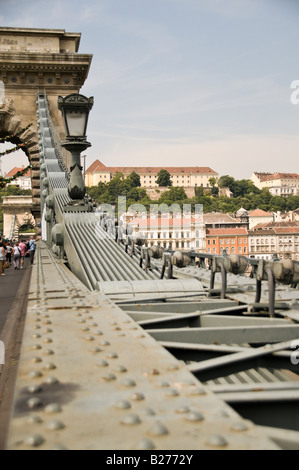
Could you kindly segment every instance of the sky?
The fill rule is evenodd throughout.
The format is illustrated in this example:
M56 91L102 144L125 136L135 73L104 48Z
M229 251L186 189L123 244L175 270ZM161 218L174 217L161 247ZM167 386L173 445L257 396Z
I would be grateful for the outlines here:
M94 106L90 113L87 135L92 147L86 150L86 168L97 158L108 166L208 166L221 175L228 174L237 179L250 178L254 171L283 172L299 173L299 79L298 56L299 32L299 0L84 0L0 0L0 26L9 27L52 28L81 33L80 53L93 54L90 72L80 93L94 97ZM2 157L2 170L7 171L21 162L27 163L22 150Z

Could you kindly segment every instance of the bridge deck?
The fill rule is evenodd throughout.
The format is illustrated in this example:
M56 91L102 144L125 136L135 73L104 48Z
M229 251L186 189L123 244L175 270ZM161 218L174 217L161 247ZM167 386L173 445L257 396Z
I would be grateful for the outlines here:
M97 292L90 292L43 244L39 244L31 282L27 317L12 417L7 444L7 449L53 449L57 448L82 449L278 449L277 445L266 437L265 433L250 421L242 419L234 410L196 379L183 362L177 360L126 313L106 296Z

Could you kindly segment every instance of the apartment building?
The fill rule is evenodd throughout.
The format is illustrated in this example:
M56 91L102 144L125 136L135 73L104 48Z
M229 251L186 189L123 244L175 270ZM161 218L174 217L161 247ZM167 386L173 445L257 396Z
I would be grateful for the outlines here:
M275 223L265 223L257 225L255 227L248 231L249 245L249 255L254 258L269 259L273 259L273 257L277 257L281 259L286 258L290 258L297 261L299 260L299 222L279 222Z
M130 225L134 228L135 232L139 232L146 240L146 246L158 245L165 249L178 250L192 250L201 252L205 252L205 232L201 217L197 219L193 216L187 217L176 216L170 217L166 216L150 217L145 216L130 219Z
M253 228L256 225L263 223L270 223L274 221L274 217L273 213L264 211L260 209L256 209L253 211L249 212L249 229Z
M134 170L140 177L141 187L147 188L158 187L156 182L157 176L160 170L164 169L169 172L173 186L182 187L199 187L210 188L211 186L209 180L211 177L218 178L218 173L208 167L106 167L103 163L97 160L85 171L85 183L87 187L95 186L100 182L106 183L110 181L117 172L119 172L123 174L126 179Z
M234 254L238 254L248 256L248 235L247 228L237 227L239 228L206 228L206 252L211 254L222 255L225 251L227 255Z
M299 195L299 175L295 173L264 173L254 172L252 176L251 175L251 180L259 189L268 188L273 195L281 195L285 197L292 195Z

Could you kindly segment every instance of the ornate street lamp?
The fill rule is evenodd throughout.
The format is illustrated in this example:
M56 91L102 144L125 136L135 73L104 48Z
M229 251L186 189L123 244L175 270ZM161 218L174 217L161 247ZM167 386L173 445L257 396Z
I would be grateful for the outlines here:
M80 158L80 154L92 145L86 140L86 131L89 112L92 108L94 102L93 97L88 98L80 94L72 94L65 97L59 96L58 99L58 107L62 114L66 135L66 141L61 144L64 147L71 153L72 159L70 167L71 175L68 190L69 195L71 199L79 201L83 199L86 191L85 184L82 174L82 170Z

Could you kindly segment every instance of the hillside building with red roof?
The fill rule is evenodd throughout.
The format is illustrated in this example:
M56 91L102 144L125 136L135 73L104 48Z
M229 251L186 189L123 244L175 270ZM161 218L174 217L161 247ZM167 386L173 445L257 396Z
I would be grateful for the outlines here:
M126 179L134 170L140 177L141 187L147 188L158 187L156 180L158 174L160 170L164 169L169 172L173 186L182 187L199 187L210 188L211 186L209 180L211 177L218 178L218 173L208 167L169 167L165 166L157 167L152 167L148 166L144 167L134 167L130 166L118 167L108 167L98 160L97 160L85 171L85 183L87 187L96 186L100 182L106 183L110 181L117 172L119 172L123 174Z

